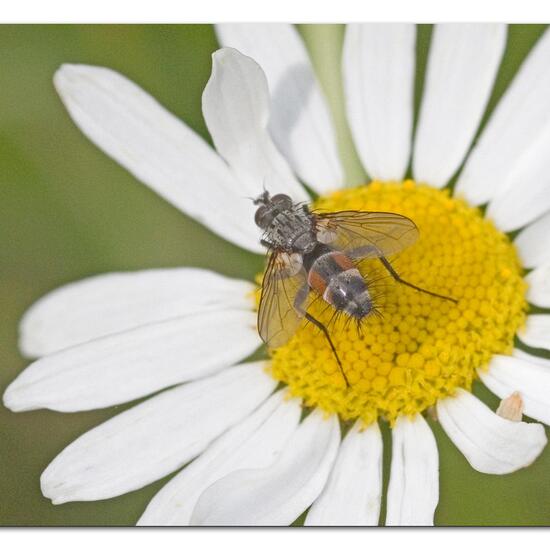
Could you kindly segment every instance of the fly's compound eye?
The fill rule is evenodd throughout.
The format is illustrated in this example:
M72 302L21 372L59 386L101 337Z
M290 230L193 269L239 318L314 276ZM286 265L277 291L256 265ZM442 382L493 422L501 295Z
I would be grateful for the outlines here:
M280 209L288 209L292 207L292 200L288 195L284 194L276 194L271 198L271 202L275 205Z
M272 217L270 214L270 210L267 206L263 205L256 210L255 217L255 222L260 228L264 228L268 226L270 222Z

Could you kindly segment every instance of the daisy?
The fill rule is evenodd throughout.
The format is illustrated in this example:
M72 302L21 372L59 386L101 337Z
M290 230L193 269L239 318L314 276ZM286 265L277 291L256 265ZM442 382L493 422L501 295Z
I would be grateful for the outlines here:
M198 269L164 269L96 276L53 291L31 307L21 322L20 348L26 356L38 358L6 390L3 403L15 412L43 407L67 413L111 406L160 392L82 435L55 458L41 476L42 493L56 503L105 499L135 490L185 466L152 500L137 523L141 525L287 525L307 510L306 525L378 525L382 495L382 442L378 422L389 422L392 429L392 460L386 504L388 525L430 525L438 502L438 449L425 415L430 411L476 471L502 475L530 465L547 444L542 424L522 421L522 414L550 424L550 361L514 349L514 337L535 348L550 349L550 315L529 313L528 304L550 307L550 251L546 239L550 226L547 149L550 144L550 35L547 31L529 55L471 150L506 44L504 24L445 24L434 27L419 118L413 139L413 95L416 27L405 24L363 24L347 26L343 55L343 75L348 121L363 165L373 181L357 188L345 188L330 115L305 49L294 27L281 24L229 24L216 27L222 48L214 54L212 74L203 95L203 111L216 151L131 81L107 68L66 64L55 74L55 85L73 120L93 142L172 204L224 238L252 252L262 253L251 200L265 186L301 201L310 199L302 183L319 195L314 206L331 210L380 210L401 213L414 219L420 229L420 241L394 260L399 273L416 284L459 300L456 305L383 280L382 318L369 318L362 332L337 322L330 328L352 387L346 389L329 348L314 327L307 325L265 361L244 362L261 344L256 327L256 285ZM477 377L503 401L495 413L469 391ZM411 157L413 179L404 179ZM447 184L458 174L452 194ZM507 234L522 229L513 242Z

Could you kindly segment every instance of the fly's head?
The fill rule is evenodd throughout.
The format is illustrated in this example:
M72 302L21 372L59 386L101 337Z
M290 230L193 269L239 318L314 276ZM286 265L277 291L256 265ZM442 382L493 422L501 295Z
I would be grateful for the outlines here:
M293 208L293 204L292 200L288 195L282 194L278 194L270 196L268 191L264 191L260 196L254 199L253 203L258 206L255 215L255 221L256 225L265 231L269 229L274 219L281 213Z

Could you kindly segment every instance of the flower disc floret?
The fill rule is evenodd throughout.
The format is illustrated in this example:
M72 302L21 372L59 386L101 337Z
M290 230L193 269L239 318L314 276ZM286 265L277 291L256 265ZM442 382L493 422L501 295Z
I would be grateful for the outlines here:
M411 415L426 410L439 399L453 394L456 388L470 390L478 368L486 366L493 354L511 354L515 333L524 323L527 307L525 298L526 286L515 249L509 238L484 217L479 209L470 207L465 201L451 197L447 190L439 190L408 180L402 183L373 182L368 186L342 190L318 199L313 207L328 211L359 210L395 212L409 217L417 224L420 234L418 242L389 260L403 279L436 293L459 300L457 304L418 291L396 282L375 258L360 262L359 268L375 298L375 304L379 315L371 314L358 326L344 315L334 316L334 310L322 300L315 300L309 310L328 327L350 383L347 388L326 340L317 328L306 322L286 345L272 351L271 373L278 380L287 384L291 395L302 397L306 406L319 407L328 413L337 413L342 420L361 419L366 425L381 417L393 423L399 415Z

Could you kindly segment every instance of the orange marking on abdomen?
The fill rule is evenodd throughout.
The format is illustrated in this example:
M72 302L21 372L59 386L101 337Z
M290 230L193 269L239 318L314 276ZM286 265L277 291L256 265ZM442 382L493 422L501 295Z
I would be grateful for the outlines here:
M354 269L355 265L351 259L343 253L339 252L334 252L330 254L332 258L342 269L342 271L346 271L350 269Z
M318 292L322 296L325 290L328 283L323 277L323 276L314 269L310 269L308 276L308 282L309 286Z

